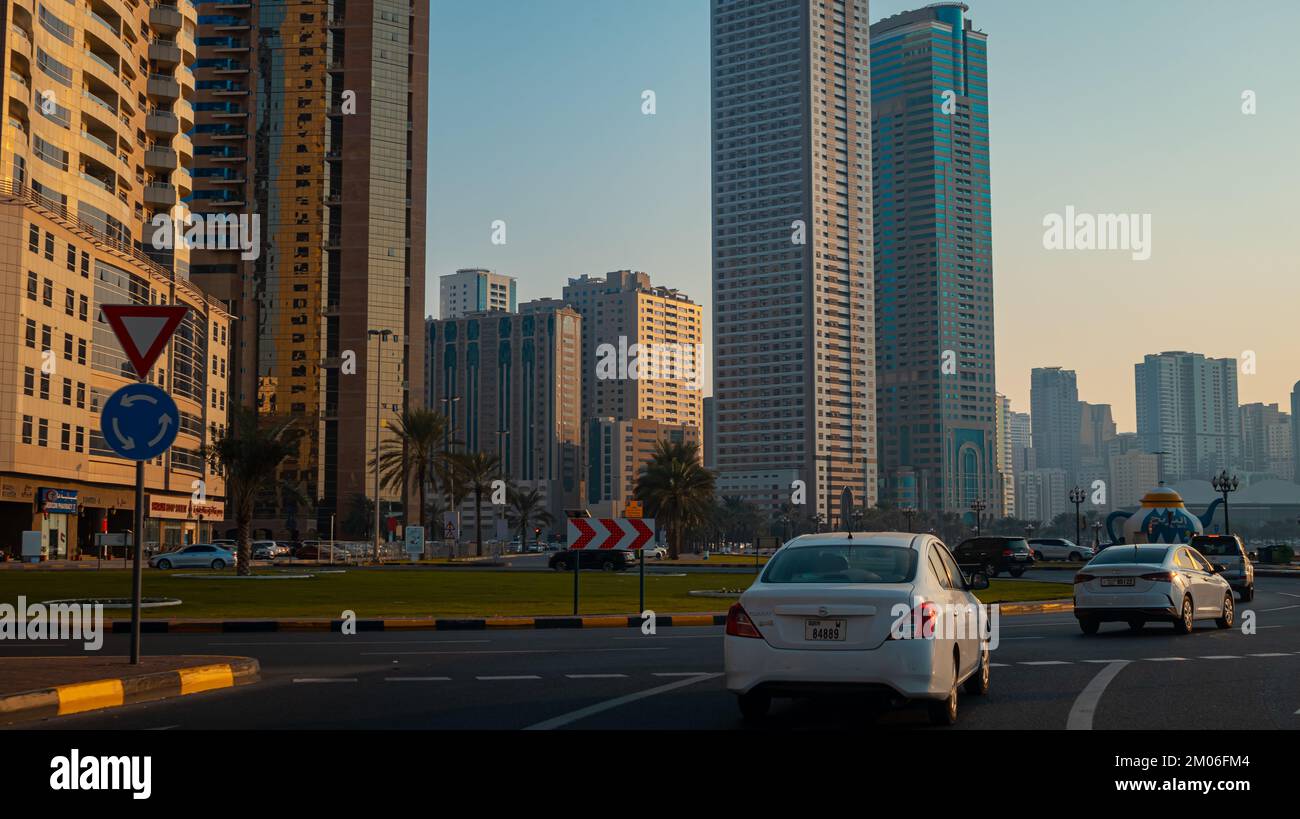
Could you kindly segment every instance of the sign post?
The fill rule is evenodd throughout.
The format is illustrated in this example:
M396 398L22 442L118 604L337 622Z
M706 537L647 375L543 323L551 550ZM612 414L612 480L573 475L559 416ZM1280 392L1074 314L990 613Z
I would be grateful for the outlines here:
M147 382L148 373L190 308L183 305L103 305L101 309L140 381L123 387L108 397L101 414L101 431L108 445L121 457L136 461L134 540L134 560L132 582L132 620L130 646L130 663L137 666L140 661L142 579L144 529L144 463L160 455L172 446L179 430L179 410L174 401L164 390Z
M568 547L574 554L575 567L574 584L574 616L578 610L578 580L577 567L580 562L580 551L593 550L641 551L641 605L644 612L644 547L654 536L654 519L626 518L594 519L570 518L568 522Z
M423 556L424 548L424 535L425 529L421 526L406 526L404 530L405 550L412 561L418 560Z

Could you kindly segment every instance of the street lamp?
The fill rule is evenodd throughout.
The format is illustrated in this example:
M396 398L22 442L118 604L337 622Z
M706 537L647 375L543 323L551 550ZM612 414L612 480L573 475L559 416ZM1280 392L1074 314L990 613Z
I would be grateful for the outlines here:
M981 499L977 499L972 502L970 508L975 513L976 533L976 537L980 537L982 512L987 508L987 504Z
M1224 503L1225 533L1231 537L1231 531L1229 517L1228 495L1232 492L1237 491L1240 483L1235 475L1230 477L1224 469L1218 476L1214 476L1211 481L1214 490L1222 494Z
M905 506L900 510L906 519L907 532L912 533L912 523L913 517L916 513L916 508L911 506Z
M1077 485L1068 493L1069 500L1076 506L1076 544L1081 545L1081 536L1080 507L1086 498L1088 493Z
M1102 528L1102 524L1100 520L1098 520L1093 523L1092 527L1094 531L1094 549L1100 548L1100 533Z
M375 431L374 454L375 463L374 478L374 498L375 508L373 544L375 562L379 564L381 545L380 478L379 459L381 371L382 343L395 335L391 329L368 329L367 338L377 338L377 353L375 357Z

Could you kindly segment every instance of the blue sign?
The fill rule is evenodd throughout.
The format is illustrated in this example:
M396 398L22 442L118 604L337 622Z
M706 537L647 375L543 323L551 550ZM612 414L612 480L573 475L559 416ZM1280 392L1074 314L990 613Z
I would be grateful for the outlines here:
M42 487L38 489L38 497L41 511L46 513L74 515L78 513L78 490L59 489Z
M106 443L121 457L132 460L145 461L153 459L171 447L179 431L179 410L173 399L162 388L146 383L135 383L123 387L112 394L104 404L101 415L101 430Z

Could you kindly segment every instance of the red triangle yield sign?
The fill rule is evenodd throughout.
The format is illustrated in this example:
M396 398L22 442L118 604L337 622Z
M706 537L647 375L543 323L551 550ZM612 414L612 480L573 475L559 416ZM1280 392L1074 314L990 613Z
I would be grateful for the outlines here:
M101 309L138 376L144 379L190 308L183 305L102 305Z

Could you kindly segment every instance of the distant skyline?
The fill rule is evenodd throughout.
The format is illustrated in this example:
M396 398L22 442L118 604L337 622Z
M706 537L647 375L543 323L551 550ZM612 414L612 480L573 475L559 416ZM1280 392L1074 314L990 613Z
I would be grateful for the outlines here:
M1300 23L1299 4L1096 0L1088 3L975 0L969 14L990 39L991 132L997 385L1017 411L1028 411L1030 369L1056 365L1077 371L1081 400L1111 404L1120 431L1135 430L1134 366L1146 354L1179 349L1224 358L1255 352L1256 373L1239 375L1240 402L1286 403L1300 373L1300 346L1294 342L1300 298L1300 251L1296 248L1292 183L1300 177L1300 95L1295 88L1292 34ZM654 4L561 0L490 5L434 0L431 8L428 257L425 313L437 314L437 276L478 265L519 278L519 300L558 295L569 276L623 269L644 270L657 285L679 288L705 307L705 343L711 334L709 155L709 4L700 0L662 0ZM1080 213L1151 214L1151 259L1136 262L1127 251L1045 251L1043 219L1072 205ZM873 1L872 21L926 3ZM491 222L507 223L507 245L491 244ZM641 115L642 90L655 91L657 114ZM1243 90L1256 93L1257 114L1241 113Z

